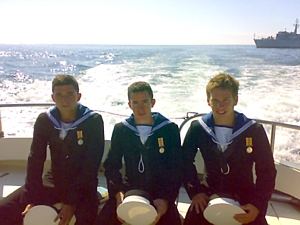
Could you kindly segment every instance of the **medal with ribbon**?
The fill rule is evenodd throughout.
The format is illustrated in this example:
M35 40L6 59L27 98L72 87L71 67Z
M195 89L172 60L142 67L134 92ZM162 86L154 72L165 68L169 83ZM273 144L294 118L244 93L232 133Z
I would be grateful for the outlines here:
M251 153L253 152L253 148L251 147L253 146L252 143L252 137L246 137L245 141L246 139L246 152L250 154Z
M83 143L83 134L82 129L81 131L77 131L77 133L78 145L82 145Z
M157 139L159 140L158 141L159 151L161 154L164 153L165 149L164 148L164 141L162 137Z

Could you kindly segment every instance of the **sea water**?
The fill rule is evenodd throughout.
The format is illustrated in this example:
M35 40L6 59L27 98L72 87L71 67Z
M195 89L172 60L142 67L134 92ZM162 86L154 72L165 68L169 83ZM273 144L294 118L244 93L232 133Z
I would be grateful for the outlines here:
M74 75L80 85L80 90L82 94L81 103L100 112L104 118L106 139L110 139L112 130L115 123L119 122L131 113L127 103L127 86L136 81L145 81L151 83L156 101L153 111L158 111L180 125L187 112L206 113L210 111L206 99L205 87L210 78L220 72L229 73L240 81L239 100L236 110L242 112L248 117L300 125L300 49L258 49L253 45L238 46L234 45L204 46L125 46L91 45L0 45L0 103L7 103L51 102L51 81L58 74L62 73ZM47 108L19 108L0 108L2 116L2 127L6 136L31 136L34 122L39 113ZM289 133L282 136L276 143L280 151L275 152L275 156L291 162L300 163L300 142L298 133Z

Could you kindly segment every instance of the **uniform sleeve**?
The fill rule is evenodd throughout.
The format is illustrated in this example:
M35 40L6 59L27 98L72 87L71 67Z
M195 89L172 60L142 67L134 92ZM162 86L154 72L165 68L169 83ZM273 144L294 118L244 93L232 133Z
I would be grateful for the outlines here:
M107 184L110 196L113 197L119 192L124 190L122 176L120 170L122 167L123 150L121 145L122 141L122 125L120 124L116 124L113 131L111 141L111 145L106 159L104 163L105 173L105 175L107 179Z
M186 190L190 198L191 199L192 199L194 195L201 192L200 183L198 176L197 170L195 164L195 157L198 151L198 147L197 144L198 140L200 137L200 127L197 121L193 121L185 137L183 144L183 183Z
M257 129L255 132L256 136L253 140L253 147L255 155L255 161L256 183L254 195L251 199L252 199L251 204L257 207L260 211L266 207L273 191L275 186L276 172L273 156L269 142L263 126L257 123Z
M80 200L80 196L85 195L92 191L96 190L98 182L97 175L98 177L98 172L101 162L104 150L104 146L105 142L104 137L104 128L102 116L98 114L94 114L92 118L89 119L89 123L87 127L88 131L84 130L83 132L88 132L89 134L88 142L85 156L82 160L80 172L70 187L70 189L67 194L63 201L65 204L69 204L71 205L75 204L79 204Z
M42 176L44 167L44 163L46 159L46 152L48 140L47 137L47 123L49 123L47 116L44 114L40 114L35 123L34 126L33 138L28 158L27 167L27 173L25 185L25 192L21 200L22 202L27 204L31 203L36 204L40 204L41 199L43 195L42 191L43 189L42 180Z

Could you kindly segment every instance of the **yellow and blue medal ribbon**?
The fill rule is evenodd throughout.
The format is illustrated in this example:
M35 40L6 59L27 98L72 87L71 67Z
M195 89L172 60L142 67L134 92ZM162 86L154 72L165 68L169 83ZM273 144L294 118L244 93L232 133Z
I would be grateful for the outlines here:
M82 129L81 131L77 131L77 133L78 145L82 145L83 143L83 134Z
M253 150L252 145L253 147L252 141L252 137L246 137L246 152L250 154L251 152L252 154Z
M158 141L159 151L162 155L163 154L165 150L164 147L164 141L162 137L160 138L158 138Z

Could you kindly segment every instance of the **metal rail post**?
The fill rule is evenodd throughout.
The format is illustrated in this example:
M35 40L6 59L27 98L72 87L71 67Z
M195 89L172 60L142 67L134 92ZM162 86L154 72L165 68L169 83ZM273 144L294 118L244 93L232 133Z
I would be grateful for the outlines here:
M3 138L4 136L4 132L2 130L2 122L1 118L2 120L1 115L1 109L0 112L0 138Z

